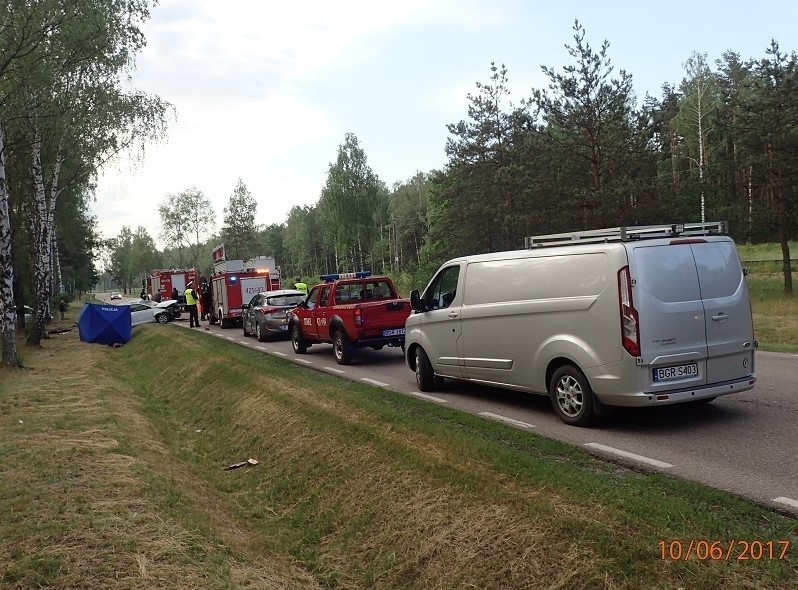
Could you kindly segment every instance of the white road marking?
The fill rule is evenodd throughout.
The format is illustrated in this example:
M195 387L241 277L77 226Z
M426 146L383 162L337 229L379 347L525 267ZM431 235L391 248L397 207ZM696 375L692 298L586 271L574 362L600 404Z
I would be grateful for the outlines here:
M344 374L347 373L343 370L338 369L336 368L328 367L324 367L324 370L332 372L339 374Z
M446 399L444 399L429 395L419 392L409 392L409 395L421 398L430 401L441 403L448 403Z
M794 508L798 508L798 501L787 497L779 497L772 499L772 501L790 506Z
M270 353L276 355L284 357L287 357L287 354L279 351L270 351Z
M236 342L237 341L234 337L226 336L225 338L230 341Z
M673 465L671 464L653 459L625 451L597 443L588 443L584 446L603 451L607 453L630 459L664 469L673 467Z
M520 421L507 417L489 412L480 412L479 415L492 419L505 423L509 425L527 429L535 428L535 426L531 424Z
M301 358L296 358L295 361L298 362L310 365L314 363L313 362L309 360Z
M368 378L361 378L361 381L363 381L371 384L374 385L382 387L387 387L390 385L388 384L383 382Z

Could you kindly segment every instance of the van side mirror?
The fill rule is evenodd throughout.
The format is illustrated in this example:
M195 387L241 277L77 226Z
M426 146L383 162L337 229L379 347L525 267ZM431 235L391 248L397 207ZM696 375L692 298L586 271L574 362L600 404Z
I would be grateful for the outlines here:
M423 300L421 298L418 289L411 290L410 301L411 307L414 311L418 312L422 312L426 311L426 307Z
M298 303L298 307L305 308L306 310L308 306L307 304L307 300L303 300Z

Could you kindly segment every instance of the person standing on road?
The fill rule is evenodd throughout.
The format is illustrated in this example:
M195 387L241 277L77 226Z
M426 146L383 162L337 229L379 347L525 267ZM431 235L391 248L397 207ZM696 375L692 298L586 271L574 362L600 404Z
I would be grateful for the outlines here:
M201 298L202 318L210 322L211 315L212 297L210 289L210 285L208 284L207 279L203 279L202 285Z
M66 303L62 298L59 303L59 305L60 317L63 322L65 319L65 313L67 308Z
M306 297L308 293L308 288L307 284L302 281L301 277L296 277L294 288L295 289L303 292Z
M198 297L196 292L194 289L194 284L191 280L187 285L184 294L186 302L186 308L189 314L190 327L200 327L200 323L197 308Z

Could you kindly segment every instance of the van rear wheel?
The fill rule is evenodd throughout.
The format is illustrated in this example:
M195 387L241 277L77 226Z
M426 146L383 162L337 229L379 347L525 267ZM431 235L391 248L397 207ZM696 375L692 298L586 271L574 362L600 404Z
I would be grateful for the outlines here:
M594 419L593 393L587 380L579 369L572 365L564 365L557 370L552 377L549 387L549 392L553 408L560 419L567 424L577 426L586 426Z

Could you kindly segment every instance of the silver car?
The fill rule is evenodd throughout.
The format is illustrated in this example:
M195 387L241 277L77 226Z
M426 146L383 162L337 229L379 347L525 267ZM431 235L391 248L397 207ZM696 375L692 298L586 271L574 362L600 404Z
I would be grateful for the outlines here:
M147 300L130 303L131 313L131 320L133 326L154 321L163 324L167 323L179 316L178 303L176 300L168 300L158 303Z
M287 312L295 307L305 299L305 294L298 290L274 290L257 293L244 307L242 315L243 336L255 335L260 342L264 342L270 336L288 335Z

